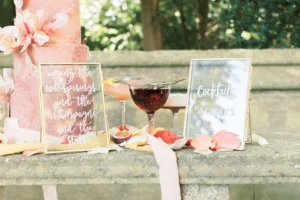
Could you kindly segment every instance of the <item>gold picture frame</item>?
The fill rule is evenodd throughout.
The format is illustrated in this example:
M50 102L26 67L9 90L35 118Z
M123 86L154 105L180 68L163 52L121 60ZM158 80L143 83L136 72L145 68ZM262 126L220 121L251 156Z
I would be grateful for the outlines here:
M110 139L109 129L104 94L103 73L100 63L41 63L39 66L39 89L41 125L41 139L44 146L44 152L48 154L69 153L87 151L96 147L109 147ZM64 134L68 133L67 138L67 144L57 143L50 144L47 138L48 137L47 132L53 128L53 115L49 114L49 109L46 110L45 102L52 113L51 108L62 107L68 104L67 114L62 116L76 116L72 118L72 123L79 121L80 127L80 131L87 133L88 132L94 132L90 139L85 139L85 133L82 137L78 127L73 128L73 124L69 125L68 117L64 118L70 128L67 132L66 129L58 129L63 131L58 132ZM95 118L102 112L104 117L101 121L104 126L100 135L98 130L93 130L95 126L99 126L100 122L94 122ZM77 104L76 106L79 107L79 101L81 106L82 112L77 112L73 115L72 107L75 97ZM54 95L50 98L45 98L44 86L53 89L47 97L53 93ZM98 106L96 111L94 110L95 98L99 98ZM58 96L59 101L51 101L52 98L57 99ZM79 118L85 115L84 122ZM72 135L72 133L77 130L77 135ZM57 69L63 67L64 72ZM52 119L51 125L46 123ZM65 86L70 86L67 92ZM94 69L94 71L89 71L90 67ZM84 80L79 76L85 76ZM76 97L71 95L78 93ZM69 78L66 82L65 76ZM56 122L61 122L58 118ZM90 121L87 123L88 116ZM51 74L51 79L49 78L49 74ZM67 100L64 96L68 96ZM54 133L57 134L55 129ZM52 73L50 69L53 69ZM62 84L59 86L56 84ZM95 97L92 95L98 95ZM69 72L69 77L67 76ZM62 76L57 76L58 74ZM48 121L46 122L46 117ZM85 142L80 142L81 140Z
M219 58L215 59L192 59L190 63L188 86L188 99L186 109L183 135L186 137L195 137L200 134L204 133L212 135L219 131L215 130L225 130L221 127L228 128L229 125L221 126L227 122L234 125L234 117L227 116L230 110L232 115L238 115L235 118L242 118L237 125L239 128L233 128L226 131L238 132L241 140L241 146L236 150L244 150L246 143L251 143L251 132L247 131L251 128L250 119L250 96L252 73L252 68L251 59L247 58ZM206 96L198 93L199 87L197 90L197 94L195 94L197 84L202 83L208 88L212 86L211 92L220 87L214 88L216 82L217 84L222 86L229 85L228 92L231 86L230 82L238 84L238 80L233 80L234 76L230 76L232 80L227 80L225 74L230 74L230 72L243 74L244 77L239 79L239 84L243 84L243 87L238 86L238 91L242 91L242 97L240 93L228 99L233 99L233 103L222 95L219 99L212 94L214 96ZM235 107L235 104L243 105L242 110ZM228 106L221 102L227 101ZM200 101L200 95L203 100ZM238 100L234 100L234 98L238 98ZM201 116L205 116L202 119ZM199 129L197 134L197 128ZM234 130L240 130L238 131L232 131Z

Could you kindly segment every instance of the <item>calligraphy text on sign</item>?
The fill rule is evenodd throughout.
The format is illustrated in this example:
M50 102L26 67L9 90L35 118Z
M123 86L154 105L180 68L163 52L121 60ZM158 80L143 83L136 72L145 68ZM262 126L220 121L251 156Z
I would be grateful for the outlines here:
M44 87L44 93L54 93L54 95L58 93L63 93L60 98L55 100L53 103L49 119L57 121L64 121L64 126L59 128L58 133L61 134L84 133L89 132L94 130L93 119L99 114L100 110L94 110L93 107L94 100L92 96L97 90L95 84L92 80L92 76L96 72L91 70L86 66L80 66L76 68L60 69L55 69L51 71L47 72L47 76L52 80L50 84L46 84Z
M213 99L221 97L230 99L231 100L235 99L236 97L235 91L233 87L229 84L225 85L226 84L217 83L219 84L212 84L212 86L208 88L209 87L204 87L203 85L199 85L198 89L197 90L197 97L199 98L206 97L211 97L209 98L213 100ZM229 116L233 116L235 113L235 109L233 108L226 109L218 107L212 107L208 108L204 107L201 107L198 112L198 114L207 115L216 115Z

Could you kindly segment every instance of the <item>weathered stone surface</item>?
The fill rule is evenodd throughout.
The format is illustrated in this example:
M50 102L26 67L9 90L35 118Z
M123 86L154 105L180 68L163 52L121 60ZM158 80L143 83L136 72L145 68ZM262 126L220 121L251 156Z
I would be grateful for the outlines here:
M116 200L159 200L161 195L160 194L160 186L157 184L147 184L143 185L135 184L106 184L108 185L103 184L99 185L57 185L58 196L59 200ZM4 186L3 200L39 200L43 199L43 195L41 186Z
M251 110L253 126L253 130L264 130L266 133L274 131L293 132L296 134L300 129L300 123L298 123L300 116L300 107L298 101L300 93L296 91L300 89L300 62L299 49L279 50L274 49L266 50L243 50L238 49L234 50L183 51L166 51L144 52L135 51L127 52L114 52L110 53L96 52L92 52L91 62L99 62L103 63L105 76L140 75L145 75L149 78L155 80L179 78L188 77L189 59L196 58L248 57L253 59L253 75L252 88L261 91L252 94ZM255 199L298 199L300 192L299 185L288 186L278 185L254 185L256 193ZM141 126L146 124L146 115L141 111L137 112L134 104L130 100L128 106L127 120L130 124ZM60 196L60 198L71 199L82 199L79 194L83 194L91 188L94 188L94 194L97 196L102 190L105 195L109 191L110 185L81 186L77 186L82 189L78 192L74 191L69 197L65 194ZM288 182L299 182L298 177L292 177L284 175L282 178L248 177L238 183L252 183L256 182L263 183L273 182L277 183ZM163 126L170 129L172 116L170 112L166 110L161 110L156 113L155 119L157 126ZM50 181L54 182L59 178L50 179L41 177L40 179L30 178L25 179L5 179L1 178L1 182L12 183L32 184L37 180ZM118 112L119 104L115 101L111 100L111 104L116 110L110 114L112 124L118 124L120 113ZM0 67L12 67L12 57L0 55ZM298 148L292 140L297 140L300 138L289 138L289 134L284 133L288 141L282 144L289 146L289 141L293 142L294 148L289 150L296 153ZM253 199L251 192L251 197L244 198L245 193L241 193L235 197L231 192L232 199ZM116 190L112 190L117 196L117 191L121 188L127 187L126 191L130 191L131 186L113 185ZM181 166L181 173L189 173L191 168L187 166ZM69 180L75 180L76 184L80 182L77 178L62 178L60 181L65 183ZM154 192L156 189L149 186L144 186L150 189L146 192L154 191L151 195L155 195L159 198L159 192ZM186 83L176 85L173 89L181 90L186 88ZM179 122L182 128L184 111L180 111ZM5 174L6 164L2 164L0 168L1 174ZM16 189L8 190L5 194L15 191L22 192L20 187ZM239 180L229 176L228 180L233 183ZM281 92L269 92L265 90L281 89ZM23 172L26 168L21 163L15 167L20 167ZM243 185L247 190L252 191L252 186ZM210 169L206 166L198 166L199 169ZM28 175L33 173L29 170L33 168L27 166ZM263 158L261 154L261 149L257 152L259 158ZM296 90L293 92L286 92L286 89ZM39 188L37 196L41 195L41 188ZM277 165L283 171L279 164L275 162L274 169ZM29 188L25 188L23 197L27 192ZM98 195L104 199L109 199L109 197ZM14 196L9 196L13 199L21 199ZM288 169L292 168L293 162L291 162ZM35 199L30 197L30 192L27 199ZM139 117L139 122L133 120ZM266 152L265 158L271 152ZM272 171L275 173L281 173L281 171ZM135 193L131 195L138 199ZM202 181L204 182L210 178L205 178ZM290 160L286 160L286 166ZM47 174L46 170L40 170ZM98 193L97 187L101 188ZM75 186L68 186L75 189ZM257 156L253 152L253 157ZM218 178L214 176L214 181ZM141 190L146 189L141 186ZM232 189L237 186L231 186ZM290 190L294 192L289 194ZM16 168L11 165L12 169ZM66 188L61 190L62 193ZM278 159L282 159L279 155ZM196 158L189 158L192 160Z
M182 190L182 198L185 200L210 200L228 200L230 199L229 194L229 186L227 185L183 185Z
M152 153L137 152L129 150L125 150L121 152L113 152L106 155L101 154L97 155L91 155L84 153L57 155L39 155L31 157L23 157L19 155L8 156L0 158L1 165L0 170L0 185L63 184L102 184L117 183L140 184L159 183L158 174L158 168L156 162ZM235 184L276 183L300 183L300 154L297 149L299 145L300 135L295 133L271 132L273 133L261 133L269 141L270 145L262 147L255 145L248 145L245 151L223 152L216 152L210 155L202 155L194 153L189 149L177 151L180 180L181 184Z
M251 58L254 65L264 65L293 64L299 64L300 60L299 56L300 50L298 49L263 49L265 50L251 49L248 50L244 49L225 49L223 50L172 50L152 51L148 52L138 51L120 51L108 53L104 52L91 52L92 56L88 59L93 62L101 62L105 66L131 66L129 65L138 66L143 66L148 65L148 66L171 65L184 65L190 62L191 59L208 58Z
M199 51L195 50L177 51L154 51L150 52L134 51L120 51L107 53L103 52L91 52L91 56L89 58L89 62L102 63L105 77L118 76L123 76L127 75L132 76L143 76L150 80L157 81L176 79L184 78L188 79L188 73L190 60L193 58L251 58L253 62L253 72L252 89L299 89L300 85L300 49L287 49L281 50L277 49L259 50L249 50L235 49L233 50L215 50ZM4 56L0 54L0 68L7 67L12 67L13 65L11 56ZM187 82L183 82L176 85L173 88L178 90L187 88Z
M300 89L300 63L296 66L270 66L266 67L262 66L257 66L253 68L252 81L252 89L259 90L278 89L282 90L287 89ZM106 77L112 77L117 75L122 77L123 76L138 76L143 77L154 82L159 82L167 80L177 80L183 78L187 80L172 86L173 89L178 90L186 90L188 82L189 74L189 66L187 61L186 65L170 67L155 67L151 68L146 66L134 67L135 66L108 68L103 68L105 78Z
M120 51L110 52L92 51L88 61L92 62L101 63L105 66L109 67L120 66L149 66L172 65L184 65L190 62L191 59L206 58L251 58L253 62L253 65L268 65L266 66L275 65L298 65L300 62L300 49L265 49L261 50L257 49L226 49L222 50L176 50L146 51ZM6 56L0 53L0 67L5 67L12 66L12 55Z

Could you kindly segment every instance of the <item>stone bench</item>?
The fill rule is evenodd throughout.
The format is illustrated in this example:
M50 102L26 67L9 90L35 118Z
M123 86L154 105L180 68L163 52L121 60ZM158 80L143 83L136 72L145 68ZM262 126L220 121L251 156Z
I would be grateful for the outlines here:
M209 155L202 155L194 153L189 149L177 151L180 181L182 192L184 199L229 199L228 184L243 184L300 183L300 154L294 150L299 148L300 135L298 134L275 132L267 133L258 133L265 137L271 144L263 147L253 144L247 146L245 151L225 152L215 152ZM138 152L130 150L125 150L120 152L112 152L106 155L101 154L91 155L84 153L57 155L39 155L31 157L24 157L20 155L16 155L0 157L0 185L48 185L67 184L71 185L84 184L159 184L158 166L152 153Z
M198 178L203 182L190 182L190 184L200 184L207 182L212 190L214 185L223 184L222 188L227 192L227 184L249 184L245 189L255 193L250 184L274 183L298 183L297 172L298 165L293 163L298 162L295 157L296 141L293 149L287 150L292 143L298 139L297 133L300 129L300 105L298 101L300 97L300 49L286 49L280 50L276 49L264 50L238 50L176 51L156 51L152 52L126 51L108 53L100 52L92 52L88 62L102 62L105 77L130 75L131 76L144 76L153 80L188 78L188 71L190 59L195 58L237 58L248 57L253 59L253 74L251 98L251 105L252 127L255 132L264 134L271 144L267 147L247 146L246 152L218 153L206 158L202 155L194 154L190 151L178 152L181 177L182 184L188 183L183 171L193 172L192 176L198 177L199 173L207 171L211 175ZM9 159L17 158L26 163L39 158L42 162L48 159L58 159L68 157L72 160L76 157L83 160L95 158L100 159L105 163L118 156L116 152L111 154L94 156L83 154L73 154L57 156L41 156L29 158L24 158L20 156L2 157ZM229 158L234 159L235 165L226 168L230 173L224 176L223 169L208 171L208 166L200 165L190 165L189 169L182 168L182 163L186 158L191 162L197 162L197 158L212 163L212 160L205 160L211 158L224 162ZM126 121L130 124L140 127L146 124L147 120L145 113L138 110L130 99L127 105ZM152 154L147 154L128 151L123 151L120 155L129 156L135 154L142 156L147 156L152 163L153 177L148 179L149 183L156 187L144 186L156 191L154 196L159 194L157 167ZM119 125L120 119L119 102L107 96L110 125ZM155 115L156 126L162 126L166 128L172 128L172 116L169 110L159 110ZM5 57L0 54L0 68L12 66L12 56ZM186 92L186 82L174 86L171 92ZM3 185L22 185L31 184L23 179L14 179L20 182L11 182ZM36 182L36 184L55 184L54 177L43 180L49 180L44 182ZM179 127L183 127L184 111L179 112ZM260 169L253 171L265 158L267 159ZM116 186L113 192L122 191L122 186ZM246 162L250 157L253 163L247 167ZM62 185L64 180L68 179L55 177ZM104 192L106 187L100 188L95 192ZM81 182L77 178L78 184L85 184L86 178ZM272 148L283 148L278 153L271 153L278 151ZM183 153L188 155L184 159L179 158ZM74 197L78 196L79 192L74 191ZM108 184L114 179L108 178ZM142 158L136 156L137 162ZM237 172L241 172L239 176L235 176ZM88 187L79 186L87 190ZM231 189L237 187L230 185ZM212 167L222 166L217 164ZM6 181L11 179L1 179ZM18 166L22 167L21 162ZM284 167L288 166L287 171ZM273 157L275 161L270 160ZM251 156L248 152L252 152ZM103 181L106 179L98 179Z

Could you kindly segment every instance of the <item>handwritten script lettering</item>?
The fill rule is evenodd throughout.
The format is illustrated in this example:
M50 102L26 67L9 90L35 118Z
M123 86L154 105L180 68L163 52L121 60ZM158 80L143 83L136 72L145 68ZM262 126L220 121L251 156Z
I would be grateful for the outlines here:
M221 96L222 97L233 98L235 97L235 93L233 87L232 89L231 85L224 85L220 83L216 84L212 84L212 87L208 88L204 88L203 85L199 85L198 89L197 90L197 95L199 98L203 97L208 96L212 99L217 98Z
M93 108L94 100L94 94L98 91L93 80L94 74L97 70L92 70L87 66L81 66L77 67L71 66L62 69L58 68L46 72L44 77L45 81L43 86L44 92L51 95L51 105L46 105L45 112L47 114L48 120L56 121L51 123L51 131L54 127L54 132L58 133L63 139L67 139L69 145L75 143L86 144L86 139L83 135L88 132L95 131L94 118L99 115L100 111Z

